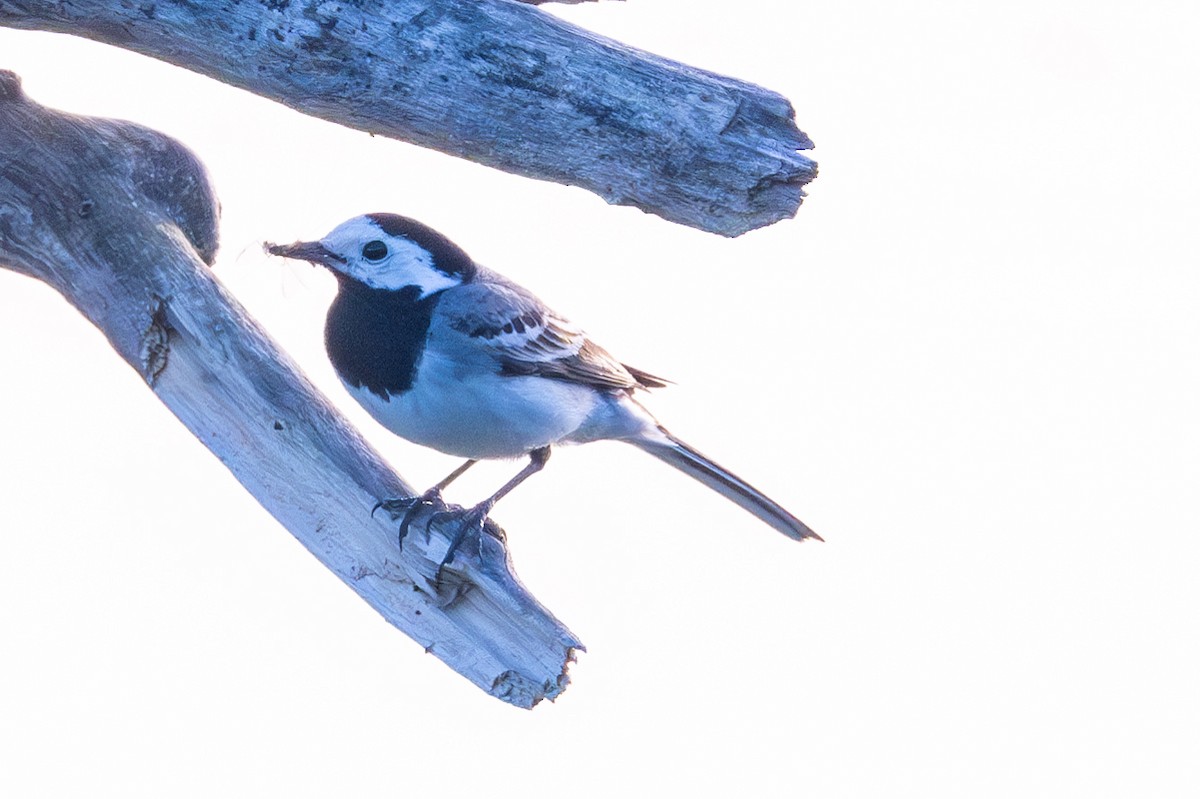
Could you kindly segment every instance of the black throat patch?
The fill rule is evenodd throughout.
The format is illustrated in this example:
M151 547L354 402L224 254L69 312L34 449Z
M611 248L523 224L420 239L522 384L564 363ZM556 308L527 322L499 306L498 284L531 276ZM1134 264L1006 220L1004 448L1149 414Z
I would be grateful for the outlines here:
M429 329L432 313L440 296L440 291L420 300L417 287L407 287L398 291L371 288L357 281L339 276L339 291L328 312L325 330L326 349L333 365L341 378L354 387L365 388L384 399L411 389Z

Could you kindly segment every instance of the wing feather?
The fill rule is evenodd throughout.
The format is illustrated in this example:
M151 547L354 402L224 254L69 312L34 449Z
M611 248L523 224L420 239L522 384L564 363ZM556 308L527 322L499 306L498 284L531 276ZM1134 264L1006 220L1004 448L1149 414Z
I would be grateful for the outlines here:
M481 345L492 355L501 374L542 377L583 384L606 390L629 390L664 386L666 382L646 372L625 366L589 338L578 326L547 308L529 292L490 273L486 279L458 287L440 303L437 312L445 315L449 327L472 342L476 349Z

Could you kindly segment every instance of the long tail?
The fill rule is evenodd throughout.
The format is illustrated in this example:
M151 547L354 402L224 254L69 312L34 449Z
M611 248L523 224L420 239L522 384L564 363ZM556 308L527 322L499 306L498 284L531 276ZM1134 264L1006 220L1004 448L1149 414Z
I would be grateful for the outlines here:
M802 540L806 538L823 539L802 522L778 504L744 481L660 427L658 431L663 437L649 436L627 439L631 443L689 475L737 504L785 535L795 540Z

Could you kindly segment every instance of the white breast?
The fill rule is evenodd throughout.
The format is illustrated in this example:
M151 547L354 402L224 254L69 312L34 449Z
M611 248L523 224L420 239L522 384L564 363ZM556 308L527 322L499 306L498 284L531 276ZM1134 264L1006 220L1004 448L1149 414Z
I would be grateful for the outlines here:
M347 386L347 390L384 427L403 438L454 456L477 459L518 457L534 449L569 439L606 400L589 387L537 377L508 377L474 369L465 374L461 366L428 350L419 366L412 390L385 400L365 389Z

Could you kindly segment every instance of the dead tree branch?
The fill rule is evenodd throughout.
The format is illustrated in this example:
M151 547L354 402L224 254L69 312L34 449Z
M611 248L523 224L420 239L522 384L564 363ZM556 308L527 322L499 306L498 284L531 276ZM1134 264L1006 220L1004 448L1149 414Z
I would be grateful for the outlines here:
M206 269L216 251L218 206L201 163L178 143L154 131L130 123L70 115L42 107L26 98L14 73L0 71L0 265L48 283L98 327L165 405L223 462L254 497L328 567L392 623L485 691L525 708L561 692L567 684L566 667L580 643L515 580L501 539L484 536L481 545L459 550L441 591L429 582L450 540L436 528L426 542L419 533L407 537L402 557L397 549L395 525L370 517L376 500L412 493L255 324Z
M817 168L801 151L813 144L796 126L788 100L761 87L676 63L591 34L532 7L503 0L369 0L359 3L308 2L134 3L114 1L0 0L0 25L75 34L153 56L284 103L303 112L358 129L401 139L525 176L584 187L614 204L631 205L673 221L731 237L794 215Z

